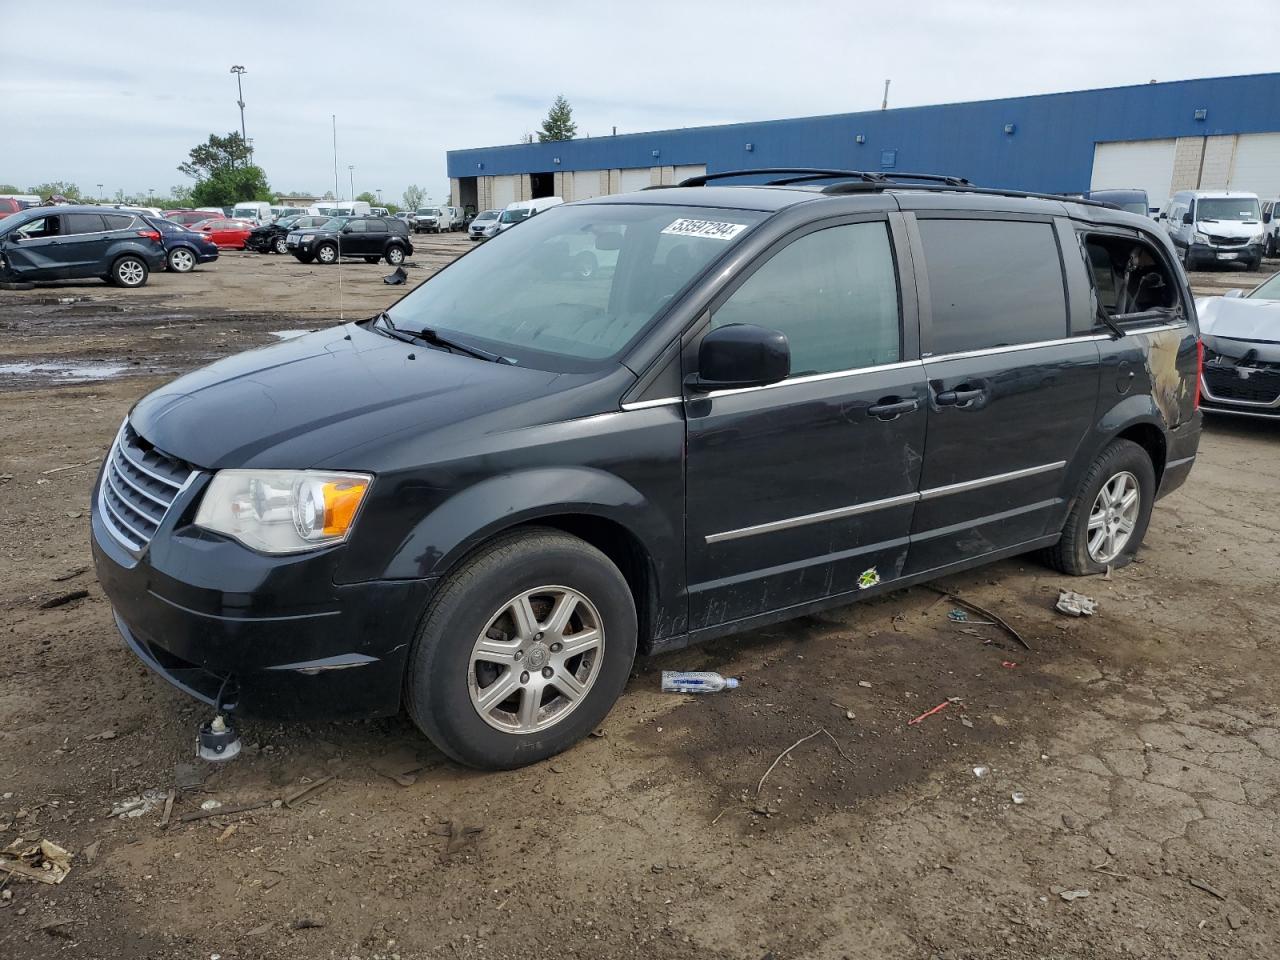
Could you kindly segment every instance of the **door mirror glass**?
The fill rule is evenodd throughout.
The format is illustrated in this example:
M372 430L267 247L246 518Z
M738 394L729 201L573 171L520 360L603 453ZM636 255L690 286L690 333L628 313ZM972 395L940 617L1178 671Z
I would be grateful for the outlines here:
M1190 212L1183 214L1182 220L1183 225L1189 225L1193 223L1193 219L1192 214Z
M779 331L750 324L731 324L711 330L703 339L699 348L697 373L688 384L695 390L706 391L768 385L786 379L790 373L790 350L786 335Z
M1244 297L1245 291L1239 288L1228 290L1224 295L1225 298L1239 298Z

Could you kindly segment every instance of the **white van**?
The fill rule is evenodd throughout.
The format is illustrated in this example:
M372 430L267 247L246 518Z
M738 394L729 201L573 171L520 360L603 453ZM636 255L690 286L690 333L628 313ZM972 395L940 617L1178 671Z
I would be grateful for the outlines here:
M524 220L550 208L565 203L561 197L545 197L533 200L513 202L506 207L498 218L497 233L501 233Z
M1256 194L1236 191L1197 190L1176 192L1159 217L1179 254L1186 270L1191 271L1213 263L1243 262L1249 271L1258 271L1263 255L1264 234L1259 200Z
M245 201L236 204L231 217L235 219L251 220L259 224L269 222L273 219L272 206L269 202L261 202Z
M1280 256L1280 199L1272 199L1264 202L1262 206L1262 218L1264 229L1264 254L1267 258Z
M365 201L337 200L321 200L309 207L307 212L314 216L369 216L371 212L371 205Z

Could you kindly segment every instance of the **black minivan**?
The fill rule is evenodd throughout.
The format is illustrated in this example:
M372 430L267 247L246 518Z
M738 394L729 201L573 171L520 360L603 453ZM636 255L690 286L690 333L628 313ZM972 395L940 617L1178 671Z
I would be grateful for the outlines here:
M97 571L125 641L156 673L217 708L364 717L406 709L422 731L453 759L482 768L516 767L562 751L596 727L623 689L636 653L656 653L848 602L1035 549L1060 571L1084 576L1127 564L1142 541L1154 501L1184 482L1197 456L1200 348L1192 298L1168 240L1151 220L1103 205L972 187L954 178L887 179L875 173L791 171L765 186L707 185L725 174L557 207L459 258L381 314L219 361L145 396L123 422L97 483L91 530ZM586 277L571 266L585 249L599 266Z

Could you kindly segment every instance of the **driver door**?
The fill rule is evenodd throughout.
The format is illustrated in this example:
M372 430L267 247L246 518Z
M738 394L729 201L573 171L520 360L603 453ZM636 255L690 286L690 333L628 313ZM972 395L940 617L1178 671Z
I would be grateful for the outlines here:
M57 214L50 214L26 223L10 232L6 238L4 254L12 274L20 279L39 280L59 279L64 276L68 269L64 259L65 252L61 246L64 218Z
M712 306L709 328L744 322L785 332L791 352L791 377L773 385L684 395L687 439L686 471L687 555L691 629L698 630L893 581L904 567L918 490L925 436L927 384L918 355L916 305L908 258L899 215L876 215L811 225L773 248ZM687 373L696 369L697 337L684 359Z

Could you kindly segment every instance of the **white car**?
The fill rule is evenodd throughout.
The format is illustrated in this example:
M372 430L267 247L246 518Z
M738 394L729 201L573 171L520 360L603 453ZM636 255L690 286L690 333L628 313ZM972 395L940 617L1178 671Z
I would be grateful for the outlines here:
M497 233L501 233L526 219L550 208L565 203L561 197L545 197L533 200L513 202L506 207L498 218L498 224Z
M1262 258L1264 237L1259 200L1256 194L1236 191L1199 191L1179 191L1170 199L1168 208L1159 216L1179 253L1185 269L1189 271L1203 268L1210 264L1241 262L1251 271L1259 270Z
M1280 272L1248 292L1233 289L1226 296L1197 299L1196 306L1204 352L1201 380L1201 407L1207 413L1218 413L1280 421Z

